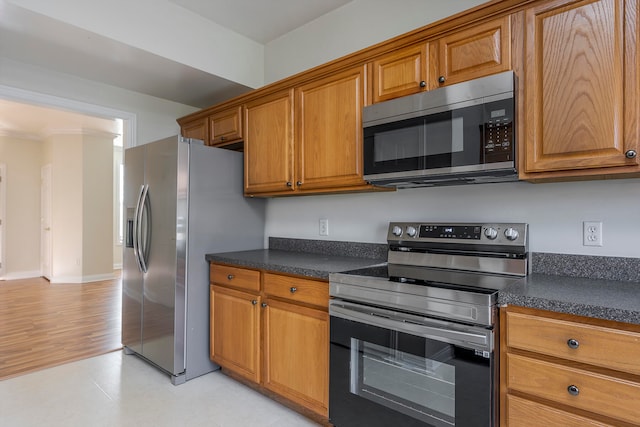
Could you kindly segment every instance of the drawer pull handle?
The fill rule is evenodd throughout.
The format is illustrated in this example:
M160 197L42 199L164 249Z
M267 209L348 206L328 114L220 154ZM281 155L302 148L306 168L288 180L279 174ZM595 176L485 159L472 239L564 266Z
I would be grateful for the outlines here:
M296 287L292 287L291 286L290 291L292 294L296 292L297 290L297 288Z
M579 343L578 340L574 339L569 339L567 342L568 347L572 349L576 349L579 347Z
M227 278L228 280L232 280L234 277L234 275L232 274L228 274Z
M578 387L574 385L569 385L567 389L570 395L571 394L573 396L578 396L579 394L579 389Z

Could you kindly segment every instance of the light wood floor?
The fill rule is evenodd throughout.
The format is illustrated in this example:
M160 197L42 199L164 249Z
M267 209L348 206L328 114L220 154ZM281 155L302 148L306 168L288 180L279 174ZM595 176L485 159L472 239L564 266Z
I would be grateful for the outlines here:
M0 281L0 380L65 363L95 356L122 348L121 341L121 279L81 284L51 284L43 278L6 281Z

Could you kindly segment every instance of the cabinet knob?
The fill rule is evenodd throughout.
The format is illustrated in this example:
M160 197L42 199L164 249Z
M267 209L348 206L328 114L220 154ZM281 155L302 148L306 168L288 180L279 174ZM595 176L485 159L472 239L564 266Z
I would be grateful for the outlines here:
M296 292L297 290L297 288L296 287L292 287L291 286L290 291L292 294Z
M254 299L254 300L251 301L252 305L256 305L258 301Z
M423 88L426 87L426 83L423 79L423 81L420 81L419 86Z
M626 158L631 159L632 159L636 158L637 154L638 153L634 150L629 150L625 152L625 154Z
M578 396L579 394L579 389L577 386L573 385L569 385L567 388L568 393L572 395L573 396Z
M227 279L230 280L234 279L235 276L232 274L228 274Z
M302 184L302 182L301 181L297 181L296 184L297 186L301 186Z
M264 307L262 308L267 307L267 303L263 303L265 302L261 303L261 307Z
M444 76L439 76L438 78L438 82L441 84L445 83L446 80Z
M226 137L225 139L225 136L221 136L220 139L220 141L225 141Z
M288 187L292 187L292 182L288 181L287 183L286 181L286 186Z
M567 342L568 347L572 349L577 349L579 346L579 341L575 339L569 339Z

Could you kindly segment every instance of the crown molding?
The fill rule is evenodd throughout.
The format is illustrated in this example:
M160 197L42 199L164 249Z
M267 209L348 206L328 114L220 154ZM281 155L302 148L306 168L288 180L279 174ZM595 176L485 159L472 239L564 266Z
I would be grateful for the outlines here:
M113 139L121 135L117 133L108 132L101 130L88 128L46 128L40 133L44 139L52 136L63 135L73 135L90 136L103 137Z

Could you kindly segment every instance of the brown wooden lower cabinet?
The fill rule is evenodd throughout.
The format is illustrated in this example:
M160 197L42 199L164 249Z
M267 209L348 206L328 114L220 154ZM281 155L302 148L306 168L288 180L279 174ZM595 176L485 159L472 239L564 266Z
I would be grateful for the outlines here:
M215 285L210 285L211 305L211 334L210 341L211 359L220 365L231 369L239 375L252 381L259 382L260 374L260 349L259 345L260 331L260 296Z
M265 387L302 405L320 414L327 415L328 405L328 312L267 298L263 314L264 324L263 350L264 360L263 382Z
M510 306L501 309L501 425L517 427L540 426L640 426L640 326L538 310Z
M300 408L310 411L325 420L328 416L329 346L328 285L326 281L308 279L213 263L210 267L211 311L211 359L225 370L285 399Z

